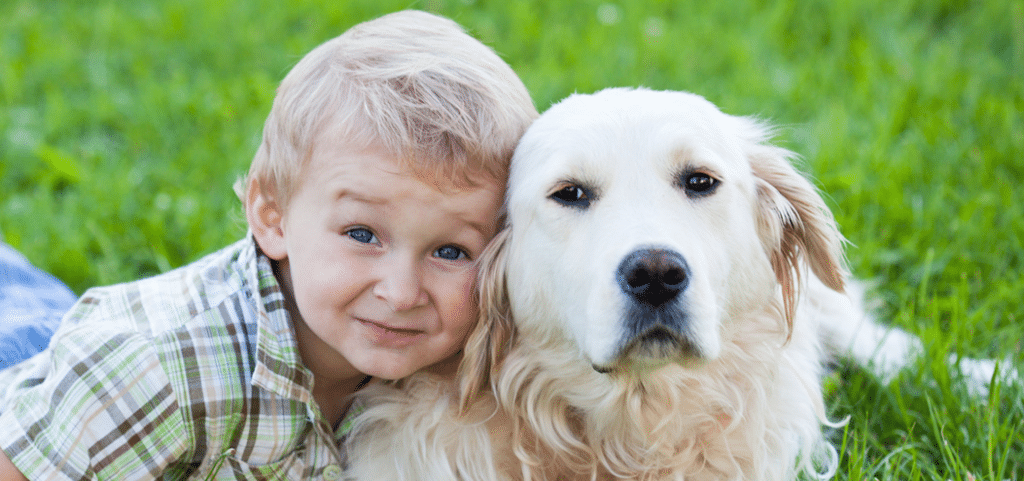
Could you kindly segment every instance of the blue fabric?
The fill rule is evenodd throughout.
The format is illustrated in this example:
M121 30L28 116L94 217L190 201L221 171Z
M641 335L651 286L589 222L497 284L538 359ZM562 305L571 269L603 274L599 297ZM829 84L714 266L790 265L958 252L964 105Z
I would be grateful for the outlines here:
M0 242L0 370L5 369L44 350L66 311L72 306L76 299L75 294L59 280L31 265L25 257L6 244Z

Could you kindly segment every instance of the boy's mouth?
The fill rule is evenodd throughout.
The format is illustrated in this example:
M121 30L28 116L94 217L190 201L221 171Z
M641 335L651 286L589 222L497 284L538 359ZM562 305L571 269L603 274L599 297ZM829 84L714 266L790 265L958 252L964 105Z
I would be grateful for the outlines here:
M360 319L360 322L385 330L398 333L409 334L418 334L424 332L416 329L400 328L394 327L384 323L367 320Z
M383 323L364 319L356 319L365 327L366 327L377 342L392 347L402 347L411 343L417 337L425 333L424 331L416 329L400 328Z

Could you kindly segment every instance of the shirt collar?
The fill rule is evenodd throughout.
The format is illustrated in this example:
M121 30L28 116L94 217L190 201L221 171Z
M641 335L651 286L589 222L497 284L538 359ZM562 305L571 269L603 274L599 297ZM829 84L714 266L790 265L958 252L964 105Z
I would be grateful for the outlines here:
M274 274L272 262L259 248L250 231L247 235L248 243L240 252L238 262L244 274L245 282L256 310L257 320L256 361L252 381L253 385L273 392L279 395L305 403L312 403L312 373L302 365L297 342L280 284Z

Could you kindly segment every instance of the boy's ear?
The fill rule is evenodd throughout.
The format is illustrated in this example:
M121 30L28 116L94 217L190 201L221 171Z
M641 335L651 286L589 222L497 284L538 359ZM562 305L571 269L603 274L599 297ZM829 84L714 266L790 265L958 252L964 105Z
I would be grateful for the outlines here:
M287 254L282 223L283 219L283 214L277 202L267 193L262 190L259 183L256 179L250 179L245 202L245 211L247 220L256 242L264 254L270 258L279 261L285 259Z

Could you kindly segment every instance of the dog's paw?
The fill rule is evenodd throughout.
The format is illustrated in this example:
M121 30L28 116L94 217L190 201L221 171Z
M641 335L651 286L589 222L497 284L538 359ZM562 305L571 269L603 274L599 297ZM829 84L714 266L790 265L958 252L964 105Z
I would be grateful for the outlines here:
M959 357L954 354L948 358L949 365L958 369L969 393L976 397L987 397L989 393L989 388L993 380L1003 385L1020 385L1022 380L1018 371L1014 366L1012 360L1008 359L1001 361L990 359L977 359L965 357Z

